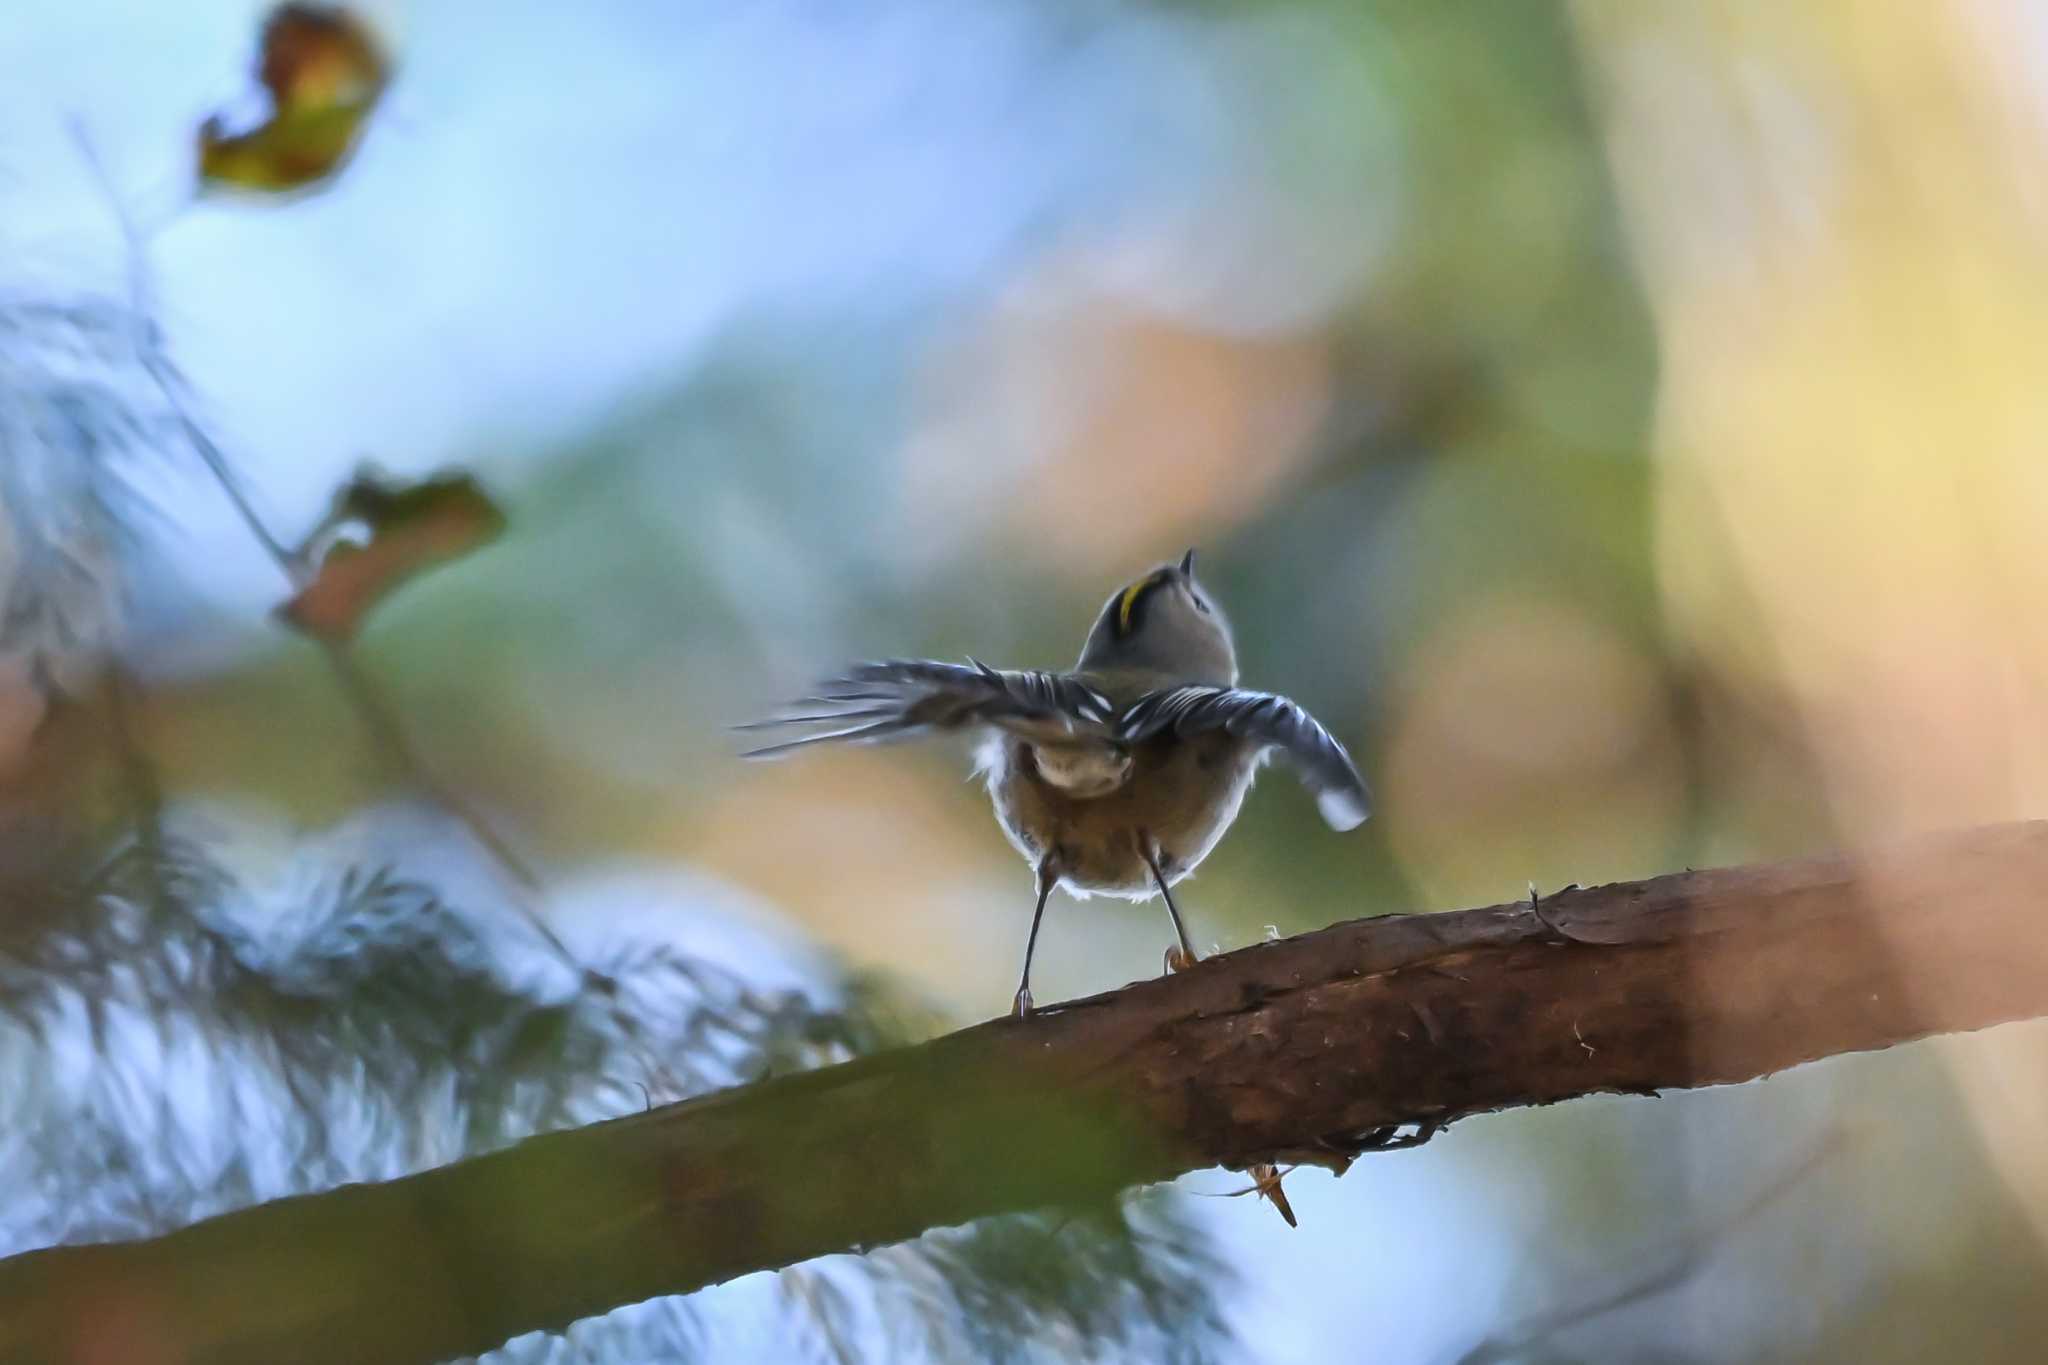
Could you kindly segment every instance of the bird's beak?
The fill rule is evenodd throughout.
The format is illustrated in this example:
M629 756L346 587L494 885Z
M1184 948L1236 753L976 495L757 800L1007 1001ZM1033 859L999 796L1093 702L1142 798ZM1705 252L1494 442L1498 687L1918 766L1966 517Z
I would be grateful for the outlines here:
M1179 573L1185 578L1193 579L1196 554L1195 548L1190 547L1185 553L1178 565Z

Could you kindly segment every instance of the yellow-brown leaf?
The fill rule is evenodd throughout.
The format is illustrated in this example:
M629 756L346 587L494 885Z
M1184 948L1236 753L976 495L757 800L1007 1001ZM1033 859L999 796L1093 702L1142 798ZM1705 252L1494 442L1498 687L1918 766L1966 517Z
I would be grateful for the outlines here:
M388 62L377 40L358 19L341 7L289 2L274 10L265 24L256 76L271 98L271 116L246 132L226 134L218 117L206 119L199 131L199 172L205 183L271 193L303 189L331 177L354 150L388 80Z
M281 618L317 639L341 640L351 637L371 610L404 583L435 566L460 557L496 538L505 529L504 515L469 475L449 475L415 484L388 483L362 474L342 491L318 535L355 523L367 533L364 542L337 540L325 551L313 580L279 610Z

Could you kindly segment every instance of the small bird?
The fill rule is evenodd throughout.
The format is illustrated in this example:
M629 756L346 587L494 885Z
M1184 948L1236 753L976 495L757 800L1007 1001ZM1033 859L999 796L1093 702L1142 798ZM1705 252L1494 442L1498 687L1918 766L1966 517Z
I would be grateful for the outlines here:
M1163 898L1178 941L1166 950L1169 971L1191 966L1196 956L1170 888L1200 865L1233 821L1260 765L1276 754L1295 769L1333 829L1354 829L1370 814L1370 791L1343 746L1301 706L1277 694L1240 689L1234 643L1224 616L1196 579L1192 548L1177 564L1162 564L1110 596L1088 635L1075 669L1067 672L996 670L970 658L966 664L902 659L856 664L777 716L739 728L809 727L809 732L749 751L747 757L768 758L827 741L873 743L962 730L976 735L977 760L1005 835L1035 869L1037 897L1012 1013L1021 1017L1032 1011L1030 968L1047 899L1056 885L1079 897Z

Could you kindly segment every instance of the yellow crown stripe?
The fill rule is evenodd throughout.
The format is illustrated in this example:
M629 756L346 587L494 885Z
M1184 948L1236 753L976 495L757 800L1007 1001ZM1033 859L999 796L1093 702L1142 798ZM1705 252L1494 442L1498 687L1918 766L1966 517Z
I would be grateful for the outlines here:
M1119 607L1118 620L1119 633L1128 632L1131 626L1131 615L1137 601L1146 590L1158 584L1166 576L1162 573L1154 573L1129 585L1122 595Z

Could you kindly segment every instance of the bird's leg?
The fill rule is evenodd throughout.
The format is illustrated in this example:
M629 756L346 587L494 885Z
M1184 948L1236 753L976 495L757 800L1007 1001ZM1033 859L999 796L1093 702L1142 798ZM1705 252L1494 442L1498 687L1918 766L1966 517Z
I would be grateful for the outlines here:
M1019 987L1013 1000L1012 1016L1021 1018L1033 1012L1033 1001L1029 986L1029 973L1042 918L1049 895L1059 878L1056 850L1048 850L1040 859L1037 869L1037 898L1027 942L1027 948Z
M1160 865L1157 848L1148 836L1140 834L1139 850L1152 874L1164 900L1177 935L1178 943L1169 947L1166 954L1166 967L1169 972L1183 970L1194 965L1197 959L1180 914Z

